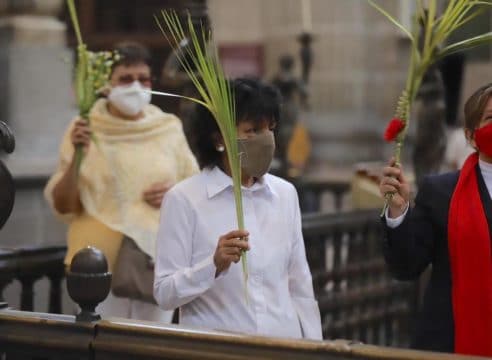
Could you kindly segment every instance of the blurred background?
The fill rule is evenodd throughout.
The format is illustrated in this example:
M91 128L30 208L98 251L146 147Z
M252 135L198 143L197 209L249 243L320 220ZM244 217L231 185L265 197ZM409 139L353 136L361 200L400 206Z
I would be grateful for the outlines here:
M227 74L231 76L255 76L276 84L284 95L284 109L277 137L279 151L272 171L294 182L300 192L303 212L335 212L381 207L377 187L379 169L392 153L392 146L382 140L384 128L393 115L396 102L404 85L409 57L409 40L364 0L82 0L77 5L83 38L91 50L111 49L119 41L134 40L148 46L153 55L154 89L184 94L191 92L189 81L181 76L173 61L171 50L153 18L161 9L175 8L181 16L189 12L194 21L211 29ZM13 174L17 190L15 206L11 218L0 234L2 246L37 245L57 245L65 243L65 227L53 218L42 195L44 184L55 167L60 139L70 121L77 113L72 85L75 39L64 0L0 0L0 119L10 126L16 136L17 146L13 155L0 155ZM492 78L492 47L485 47L446 58L432 69L425 80L414 110L409 139L404 151L404 164L414 180L421 174L459 168L460 160L468 151L461 129L463 103L472 91ZM379 0L379 4L409 28L416 2L408 0ZM491 13L487 11L453 36L452 41L491 30ZM154 97L153 102L164 110L180 115L186 130L190 105L171 98ZM5 291L10 304L16 306L20 284L14 282ZM47 283L38 282L36 292L42 292Z

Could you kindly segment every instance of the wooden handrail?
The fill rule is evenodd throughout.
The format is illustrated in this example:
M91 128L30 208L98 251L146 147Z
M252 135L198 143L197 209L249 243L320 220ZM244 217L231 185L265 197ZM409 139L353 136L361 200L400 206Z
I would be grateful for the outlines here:
M0 356L2 351L7 355L7 360L18 355L29 355L47 359L103 359L107 360L124 359L181 359L240 360L253 359L268 360L272 359L329 360L337 359L382 360L424 360L457 360L472 359L473 357L371 346L345 340L325 341L314 341L261 337L229 332L196 329L175 325L162 325L157 323L119 319L110 319L89 323L76 322L74 316L40 314L6 310L0 312Z
M320 234L325 234L335 229L345 230L349 230L355 227L360 227L370 225L375 226L379 225L379 211L375 210L358 210L354 211L339 213L311 213L303 215L303 234L308 237Z
M7 309L0 311L0 350L0 355L5 354L7 359L45 359L49 360L76 359L94 359L91 349L91 344L95 335L95 323L83 323L75 321L75 316L27 312Z

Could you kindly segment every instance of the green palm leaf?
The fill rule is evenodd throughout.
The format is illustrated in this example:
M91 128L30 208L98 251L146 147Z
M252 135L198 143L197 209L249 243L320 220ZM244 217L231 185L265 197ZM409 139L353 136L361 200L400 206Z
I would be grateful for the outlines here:
M67 4L70 16L76 36L78 45L77 48L77 62L75 70L75 88L80 117L89 122L89 112L97 98L97 92L108 82L113 62L113 58L117 59L118 55L106 52L90 52L83 41L74 0L67 0ZM78 176L83 158L83 150L81 146L77 146L75 150L75 167ZM96 138L92 134L91 139L97 144Z
M487 6L492 5L492 0L448 0L442 15L437 16L437 0L427 0L427 11L424 11L423 0L417 0L417 13L414 17L414 28L411 33L383 9L370 0L368 0L369 4L375 8L412 39L411 50L411 59L408 70L405 88L400 96L395 114L405 125L396 138L395 154L396 164L400 162L401 149L409 126L411 107L419 89L424 76L432 64L450 54L469 49L492 41L492 33L482 34L441 48L446 42L451 34L483 12ZM424 41L416 43L415 39L421 39ZM391 194L387 194L387 200L391 198ZM420 27L418 21L423 22ZM387 205L387 201L383 210L384 211Z
M490 43L492 40L492 32L490 32L485 34L479 35L447 46L440 50L437 55L435 61L437 61L451 54L459 52L468 50L472 48Z
M179 61L203 100L187 98L204 106L211 112L217 123L225 144L232 176L235 200L237 224L239 229L244 229L244 222L241 187L241 169L237 138L237 125L235 115L235 106L234 95L218 57L217 47L212 42L209 34L201 27L199 35L195 29L191 20L191 16L188 14L185 28L181 23L179 17L175 11L161 11L162 19L155 17L158 25L164 35L177 54ZM241 257L244 277L246 287L248 277L246 253L244 251ZM179 45L188 40L190 46L183 47Z
M414 42L414 37L411 32L407 29L391 15L385 10L371 0L368 0L369 4L377 10L382 14L401 30L403 32L404 32L411 41Z

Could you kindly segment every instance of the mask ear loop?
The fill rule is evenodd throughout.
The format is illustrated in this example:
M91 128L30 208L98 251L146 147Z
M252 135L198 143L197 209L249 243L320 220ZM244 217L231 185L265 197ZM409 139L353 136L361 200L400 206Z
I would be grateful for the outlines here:
M238 141L238 152L240 168L242 169L243 161L243 157L247 156L247 153L244 151L242 146L241 145L241 141Z

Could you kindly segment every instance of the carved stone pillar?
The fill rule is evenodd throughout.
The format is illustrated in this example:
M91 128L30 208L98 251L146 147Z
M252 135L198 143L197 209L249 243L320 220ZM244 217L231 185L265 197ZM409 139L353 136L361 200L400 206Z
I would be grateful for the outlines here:
M16 151L11 155L0 154L0 157L10 171L16 184L16 203L9 220L2 229L2 246L21 246L27 244L58 244L64 242L64 226L54 219L42 194L44 178L52 173L56 165L61 138L71 119L76 113L75 100L72 94L72 66L70 60L73 54L66 46L65 25L56 18L64 0L0 0L0 121L6 122L16 137Z
M75 112L71 87L71 77L72 67L69 60L71 56L65 45L65 25L55 18L64 0L0 0L0 80L0 120L7 122L16 135L17 145L16 154L6 160L13 175L37 175L51 172L56 160L57 151L61 136L69 121Z

